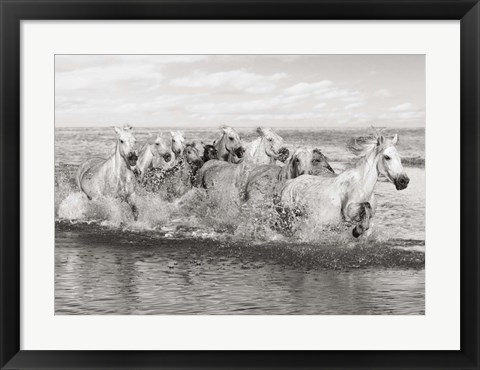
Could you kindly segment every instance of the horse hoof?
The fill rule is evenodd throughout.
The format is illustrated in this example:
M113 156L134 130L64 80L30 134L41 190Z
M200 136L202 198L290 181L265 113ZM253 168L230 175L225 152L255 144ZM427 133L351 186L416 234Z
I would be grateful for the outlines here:
M352 231L352 235L356 238L357 238L362 234L357 231L357 227L355 227Z

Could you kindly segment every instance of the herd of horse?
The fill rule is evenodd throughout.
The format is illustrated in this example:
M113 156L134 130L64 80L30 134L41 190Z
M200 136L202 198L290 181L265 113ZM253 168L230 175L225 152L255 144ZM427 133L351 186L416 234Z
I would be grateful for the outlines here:
M136 199L137 188L141 186L145 189L163 188L168 201L181 197L194 187L206 189L207 193L226 194L233 195L232 202L227 206L241 206L247 202L270 204L306 215L312 215L323 224L335 224L342 223L353 224L352 235L357 238L368 230L376 208L374 189L378 179L381 174L399 190L405 189L410 181L404 170L396 147L398 135L389 138L375 131L373 135L351 139L347 146L349 151L359 157L355 165L337 174L319 149L300 148L293 150L287 149L281 136L268 128L257 128L258 138L245 144L236 130L227 126L222 127L218 139L211 144L187 142L180 131L170 132L169 136L159 135L154 140L150 139L138 150L132 127L128 125L122 128L115 127L116 137L116 150L108 159L90 158L80 165L76 178L79 189L91 200L105 196L119 197L129 204L136 221L139 214Z

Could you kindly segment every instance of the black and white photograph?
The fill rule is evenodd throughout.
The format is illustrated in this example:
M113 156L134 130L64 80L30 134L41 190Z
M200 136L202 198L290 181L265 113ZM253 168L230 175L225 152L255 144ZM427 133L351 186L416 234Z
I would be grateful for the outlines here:
M425 135L426 105L425 54L212 55L106 55L56 54L55 65L55 315L425 315Z

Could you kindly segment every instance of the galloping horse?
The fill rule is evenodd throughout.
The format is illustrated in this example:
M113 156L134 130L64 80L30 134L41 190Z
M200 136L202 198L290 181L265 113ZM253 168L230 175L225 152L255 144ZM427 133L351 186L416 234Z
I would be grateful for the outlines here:
M245 189L245 200L258 203L264 201L270 202L281 189L286 181L305 174L316 175L334 175L335 173L329 164L326 158L319 149L301 149L296 150L283 167L275 165L262 165L257 167L250 172Z
M138 210L135 201L135 191L136 181L134 172L138 158L138 154L135 148L136 140L133 134L131 126L126 126L122 129L115 127L117 138L115 153L107 159L99 158L91 158L81 164L77 172L76 181L81 191L85 193L89 200L102 196L110 196L119 197L130 205L135 221L138 217Z
M217 155L218 159L222 161L226 161L236 163L242 158L245 150L243 147L242 142L237 132L233 128L226 126L222 126L222 136L218 139L214 141L213 145L217 151Z
M332 224L344 221L358 223L352 230L353 237L358 237L370 228L370 219L374 214L376 206L374 190L379 174L384 175L399 190L405 189L409 183L409 179L403 169L400 157L395 146L399 140L397 135L390 139L376 133L374 136L353 139L347 147L350 151L361 158L354 167L346 170L337 176L332 177L305 175L287 181L281 192L280 200L282 205L291 208L298 208L320 224Z
M167 164L171 162L173 158L173 155L169 141L162 137L157 135L155 142L151 144L147 143L142 147L137 163L136 167L139 173L139 179L142 180L144 176L146 171L151 168L155 168L162 167L163 164Z

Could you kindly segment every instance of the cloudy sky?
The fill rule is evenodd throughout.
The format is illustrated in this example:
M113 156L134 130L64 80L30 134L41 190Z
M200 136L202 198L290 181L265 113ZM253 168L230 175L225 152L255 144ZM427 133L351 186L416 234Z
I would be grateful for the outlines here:
M269 126L276 127L325 127L348 126L425 127L425 60L423 55L295 55L287 56L259 55L255 56L237 55L91 55L57 55L55 61L55 109L57 127L92 126L108 126L125 123L143 127L216 127L224 123L239 127Z

